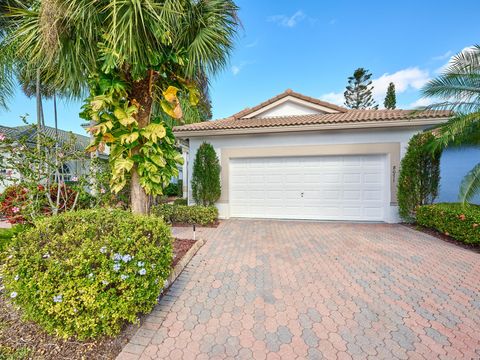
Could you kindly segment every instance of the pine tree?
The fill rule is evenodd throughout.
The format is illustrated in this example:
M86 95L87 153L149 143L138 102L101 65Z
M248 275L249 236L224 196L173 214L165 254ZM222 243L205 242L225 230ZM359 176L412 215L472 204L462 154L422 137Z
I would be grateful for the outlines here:
M387 90L386 96L384 102L384 107L387 109L392 109L392 110L396 108L396 101L395 86L393 82L390 82L390 83Z
M373 98L372 91L373 88L371 79L372 74L367 70L363 68L359 68L355 70L353 76L348 77L348 84L344 93L345 101L345 106L352 109L377 109L378 106Z

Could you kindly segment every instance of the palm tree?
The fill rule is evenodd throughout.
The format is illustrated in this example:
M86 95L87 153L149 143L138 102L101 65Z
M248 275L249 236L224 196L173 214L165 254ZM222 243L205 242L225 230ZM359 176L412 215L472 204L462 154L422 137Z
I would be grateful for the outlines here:
M41 69L45 82L53 85L57 91L71 97L85 97L90 77L103 73L116 73L127 86L127 99L139 109L134 116L140 130L150 125L153 108L162 101L162 92L173 78L182 78L189 82L197 82L205 74L215 73L225 66L239 22L237 16L237 7L232 0L33 0L24 6L20 4L9 12L9 25L6 38L14 44L18 65L24 73L33 74L36 69ZM132 211L139 213L148 212L148 198L135 164L131 171L131 193ZM132 153L137 154L141 151L141 143Z
M435 79L430 81L423 89L424 96L440 99L439 103L429 106L429 108L446 109L453 111L454 116L447 122L434 131L436 138L433 145L436 148L443 148L451 146L480 146L480 45L475 45L454 56L443 73ZM473 167L462 180L459 197L463 203L470 201L475 195L480 193L480 163Z

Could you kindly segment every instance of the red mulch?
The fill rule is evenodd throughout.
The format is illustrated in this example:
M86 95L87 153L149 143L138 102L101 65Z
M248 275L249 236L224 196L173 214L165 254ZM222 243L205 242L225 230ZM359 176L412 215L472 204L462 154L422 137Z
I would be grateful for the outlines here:
M202 225L196 225L197 228L216 228L220 225L220 221L217 220L217 221L212 224ZM188 227L192 228L193 226L192 224L184 223L172 223L171 226L174 227Z
M57 360L92 359L114 359L121 351L138 329L139 325L126 325L120 334L113 338L104 338L94 341L88 341L84 342L72 340L63 340L48 334L33 322L21 320L20 314L5 296L0 293L0 359L53 359ZM187 239L175 239L173 245L174 255L172 267L176 265L196 241ZM145 316L140 316L140 324L142 321Z
M460 247L479 253L480 253L480 244L467 244L460 241L450 236L433 229L414 224L403 223L401 224L405 226L410 228L427 234L435 237L446 242L448 242Z
M181 259L193 245L196 241L191 239L175 239L174 244L173 242L174 254L172 267L175 267L177 264Z

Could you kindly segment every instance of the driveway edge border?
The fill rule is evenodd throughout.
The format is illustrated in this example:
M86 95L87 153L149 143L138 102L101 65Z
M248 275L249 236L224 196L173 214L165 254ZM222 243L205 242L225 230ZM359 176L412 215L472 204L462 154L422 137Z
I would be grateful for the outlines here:
M177 278L188 264L193 257L198 251L205 243L205 240L201 239L198 239L182 258L173 269L168 277L165 281L164 285L164 289L162 290L162 294L164 294Z

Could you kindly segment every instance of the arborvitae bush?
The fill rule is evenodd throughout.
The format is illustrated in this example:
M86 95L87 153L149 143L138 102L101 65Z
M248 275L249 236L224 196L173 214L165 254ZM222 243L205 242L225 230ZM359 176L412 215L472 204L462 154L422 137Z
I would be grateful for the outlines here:
M204 142L197 151L193 167L192 182L192 195L196 204L207 206L212 205L219 199L221 194L220 173L221 169L217 155L212 145Z

